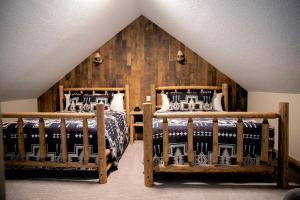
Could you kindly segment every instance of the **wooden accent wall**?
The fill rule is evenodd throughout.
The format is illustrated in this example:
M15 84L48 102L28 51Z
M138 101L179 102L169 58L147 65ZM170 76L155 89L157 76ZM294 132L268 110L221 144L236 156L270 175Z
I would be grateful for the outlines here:
M141 16L121 31L105 44L98 49L104 59L103 63L99 65L93 63L94 53L89 56L58 82L38 98L38 107L39 111L59 111L58 87L60 83L66 87L123 87L127 82L130 86L130 106L132 110L137 105L141 107L146 95L150 95L150 84L156 84L157 86L176 85L220 85L227 82L229 86L229 110L241 110L245 111L247 108L247 91L240 86L201 57L159 27L143 16ZM185 64L181 64L175 61L178 49L184 53L186 60Z

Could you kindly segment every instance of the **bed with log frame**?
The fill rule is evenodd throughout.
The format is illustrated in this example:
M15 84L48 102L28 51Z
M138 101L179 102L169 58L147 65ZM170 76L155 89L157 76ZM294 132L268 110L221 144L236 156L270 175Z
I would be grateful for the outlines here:
M155 87L155 85L151 85L151 102L147 102L143 104L144 133L144 182L145 186L150 187L154 184L153 176L154 172L181 173L270 173L277 174L277 186L285 188L288 186L288 135L289 127L288 123L289 107L288 103L280 103L278 113L268 112L228 112L228 87L226 83L221 86L169 86ZM205 90L220 91L224 94L222 101L224 112L200 111L166 112L155 112L160 106L161 101L160 96L161 93L183 91L188 92L198 90ZM235 155L234 162L229 164L220 161L220 152L222 136L222 124L225 120L235 120L232 124L231 131L233 131L234 137ZM186 159L180 158L181 164L170 162L174 153L171 148L171 142L173 142L172 135L185 135L185 143ZM198 147L195 143L199 141L199 136L204 132L205 136L201 138L207 138L210 146L210 156L202 157L206 162L201 162L199 164L196 162ZM251 157L245 157L249 137L258 139L259 151L255 150L255 153L258 154L259 160L251 166L245 160ZM278 150L277 163L275 157L275 152L273 148L274 142L274 129L269 126L268 119L278 119ZM175 133L172 120L178 119L184 120L185 130L181 130ZM256 127L255 131L256 136L250 134L246 124ZM204 131L199 130L199 124L208 124L208 128ZM259 123L248 121L254 119L263 121ZM161 145L155 146L157 143L159 137ZM156 155L159 150L160 156ZM210 157L210 162L206 161ZM204 148L202 144L201 149Z
M18 119L15 125L16 154L18 154L15 160L5 160L5 165L8 167L36 167L59 168L93 169L98 171L99 179L99 183L107 183L107 172L113 166L113 161L107 158L112 157L112 152L111 148L106 148L108 142L106 137L109 132L106 128L106 112L104 109L104 104L96 104L95 107L96 113L78 113L64 112L64 101L65 93L77 92L81 94L88 93L92 94L99 93L124 93L124 102L125 114L123 111L124 119L124 126L128 124L129 116L129 86L127 85L123 88L65 88L62 86L59 87L59 94L60 112L30 112L8 113L1 113L0 119L5 118L16 118ZM68 156L68 145L70 133L68 125L68 120L79 120L81 129L75 131L80 133L82 150L81 155L83 155L82 162L70 160ZM34 119L37 120L36 126L37 130L36 137L39 148L38 156L38 160L27 160L27 153L25 149L26 143L26 133L24 129L26 118ZM48 120L60 120L57 124L59 128L54 134L56 134L60 144L59 151L60 151L59 160L51 161L47 158L47 151L49 147L47 143L47 135L49 135L47 128ZM91 155L91 149L89 142L91 142L91 129L89 120L94 120L94 135L93 139L96 139L94 148L97 150L96 158L92 162L90 157ZM1 119L1 131L5 134ZM129 141L128 126L126 127L128 136L128 143ZM4 141L4 147L6 145ZM27 134L29 138L28 131Z

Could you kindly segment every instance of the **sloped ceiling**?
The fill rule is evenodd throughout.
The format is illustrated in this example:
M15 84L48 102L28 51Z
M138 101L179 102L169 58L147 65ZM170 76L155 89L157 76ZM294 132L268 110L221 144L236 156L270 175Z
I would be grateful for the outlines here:
M228 1L212 0L187 0L183 1L177 0L143 0L142 7L142 14L199 54L220 70L249 91L300 93L300 0L289 0L285 1L279 0L232 0Z
M145 16L199 54L246 89L252 91L300 93L300 1L296 0L281 1L277 0L252 1L186 0L88 0L84 1L76 0L47 0L43 1L33 0L24 1L20 0L5 0L0 2L0 101L13 99L36 98L94 51L141 14Z
M0 94L0 101L13 99L36 98L49 88L100 46L101 46L140 15L140 11L135 0L45 0L41 1L39 0L2 0L0 4Z

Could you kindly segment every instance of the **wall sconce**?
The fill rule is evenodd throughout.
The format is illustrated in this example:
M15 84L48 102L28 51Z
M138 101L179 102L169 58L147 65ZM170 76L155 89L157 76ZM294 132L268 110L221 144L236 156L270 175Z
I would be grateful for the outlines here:
M177 59L176 57L177 62L181 63L179 64L184 64L185 62L185 58L183 53L180 49L177 54Z
M94 58L94 63L97 64L97 65L102 63L103 61L103 59L100 53L98 52L96 52Z

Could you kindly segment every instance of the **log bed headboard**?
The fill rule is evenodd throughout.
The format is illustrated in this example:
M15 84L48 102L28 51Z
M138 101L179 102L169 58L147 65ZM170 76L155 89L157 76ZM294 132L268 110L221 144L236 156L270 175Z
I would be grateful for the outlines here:
M159 86L157 87L153 84L152 83L150 87L151 95L152 110L154 113L159 106L160 106L161 102L161 98L159 94L162 92L167 91L176 91L174 92L181 91L187 91L211 90L221 90L223 94L223 102L224 110L227 111L228 111L229 108L228 103L228 84L224 83L223 82L222 86Z
M96 88L64 88L61 84L59 87L59 102L60 112L63 112L64 108L64 100L65 98L64 93L69 92L78 92L82 93L86 92L90 92L93 94L95 94L97 92L101 92L105 94L106 94L109 92L114 92L118 93L120 92L124 92L124 99L125 97L124 106L126 114L127 122L128 126L129 124L129 116L130 110L129 105L129 85L126 84L124 88L122 87L108 88L110 87Z

